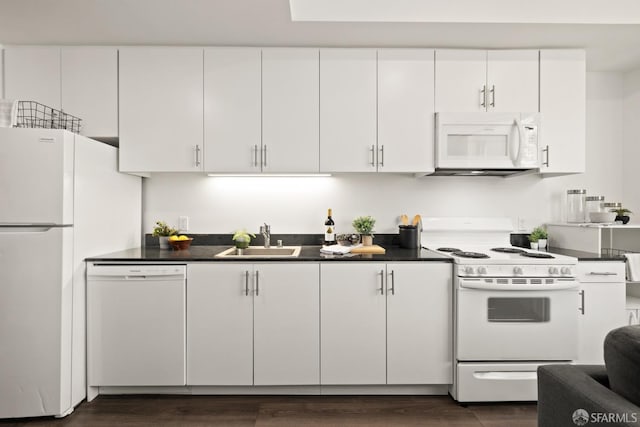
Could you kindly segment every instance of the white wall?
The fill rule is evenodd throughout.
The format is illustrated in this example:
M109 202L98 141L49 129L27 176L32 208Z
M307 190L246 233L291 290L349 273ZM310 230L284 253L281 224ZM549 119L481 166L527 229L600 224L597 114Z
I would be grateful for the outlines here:
M564 220L564 205L567 189L584 188L592 195L605 195L609 201L623 201L623 174L620 166L623 156L622 120L624 76L618 73L587 73L587 174L547 178L531 175L507 178L491 177L427 177L416 179L411 176L379 174L360 174L313 178L214 178L193 174L155 174L143 183L143 231L150 232L155 220L164 220L177 226L180 214L190 216L190 233L226 233L238 228L257 230L262 221L271 224L273 233L321 233L327 207L333 208L338 232L351 232L350 222L357 215L373 215L377 220L376 232L396 233L399 214L431 216L510 216L517 228L519 218L523 220L526 230L544 222ZM640 108L640 90L637 101Z
M638 215L640 215L640 190L638 186L640 179L640 134L638 126L640 123L640 69L626 74L624 80L625 97L623 102L624 116L624 132L623 169L623 181L622 185L623 191L623 206L633 211L635 216L632 216L632 222L640 221Z

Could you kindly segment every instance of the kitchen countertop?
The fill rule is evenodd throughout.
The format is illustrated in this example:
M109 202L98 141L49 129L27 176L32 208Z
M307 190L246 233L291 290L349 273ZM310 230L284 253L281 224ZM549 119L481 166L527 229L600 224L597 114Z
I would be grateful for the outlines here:
M617 255L597 254L599 253L581 251L559 248L549 248L548 252L552 254L555 253L561 255L569 256L577 258L580 261L617 261L624 262L625 258L621 256Z
M331 255L319 253L321 246L315 245L303 245L300 255L296 257L284 257L280 258L268 257L215 257L215 255L230 247L230 245L193 245L187 250L162 250L155 246L139 248L135 248L87 258L86 261L117 262L239 262L249 263L271 261L283 262L320 261L371 261L384 262L407 261L429 261L450 262L454 261L449 257L426 249L406 249L391 245L383 246L386 250L386 254Z

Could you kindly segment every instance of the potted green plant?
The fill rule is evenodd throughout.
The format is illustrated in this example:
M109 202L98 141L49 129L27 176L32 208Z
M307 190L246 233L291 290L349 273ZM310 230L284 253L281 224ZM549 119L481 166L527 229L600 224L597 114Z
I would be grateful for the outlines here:
M237 249L245 249L249 247L251 239L256 237L255 234L247 232L245 228L240 230L236 230L232 238L234 242Z
M353 228L361 235L361 241L364 246L371 246L373 241L373 234L372 234L376 221L373 217L369 216L361 216L355 218L352 223Z
M548 234L546 230L542 227L535 227L529 236L529 239L532 249L545 249L547 245Z
M612 209L611 212L615 212L616 214L615 221L620 221L624 224L628 223L630 219L629 215L626 214L629 213L633 213L629 209L623 208L622 207L617 209Z
M157 236L159 239L159 243L160 249L169 249L168 240L169 236L176 235L178 234L178 230L167 225L167 223L163 221L156 221L155 226L152 233L153 236Z

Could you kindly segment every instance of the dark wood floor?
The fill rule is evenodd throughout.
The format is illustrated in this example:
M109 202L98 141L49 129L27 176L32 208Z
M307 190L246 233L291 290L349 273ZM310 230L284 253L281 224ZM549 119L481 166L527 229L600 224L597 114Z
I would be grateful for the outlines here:
M0 427L9 426L89 426L93 427L160 426L321 426L386 426L471 427L536 427L536 403L478 404L462 407L448 396L126 396L103 396L90 403L84 402L76 408L75 412L63 419L48 418L9 420L0 420Z

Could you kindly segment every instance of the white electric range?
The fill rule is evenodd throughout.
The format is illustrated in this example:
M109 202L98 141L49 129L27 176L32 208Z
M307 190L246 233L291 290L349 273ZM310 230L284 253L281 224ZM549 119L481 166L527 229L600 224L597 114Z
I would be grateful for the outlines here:
M422 240L424 247L453 257L454 295L454 383L450 390L453 397L460 402L501 401L532 401L537 399L537 367L542 364L572 361L577 356L577 328L579 299L576 275L577 258L510 246L511 220L507 218L424 218Z

